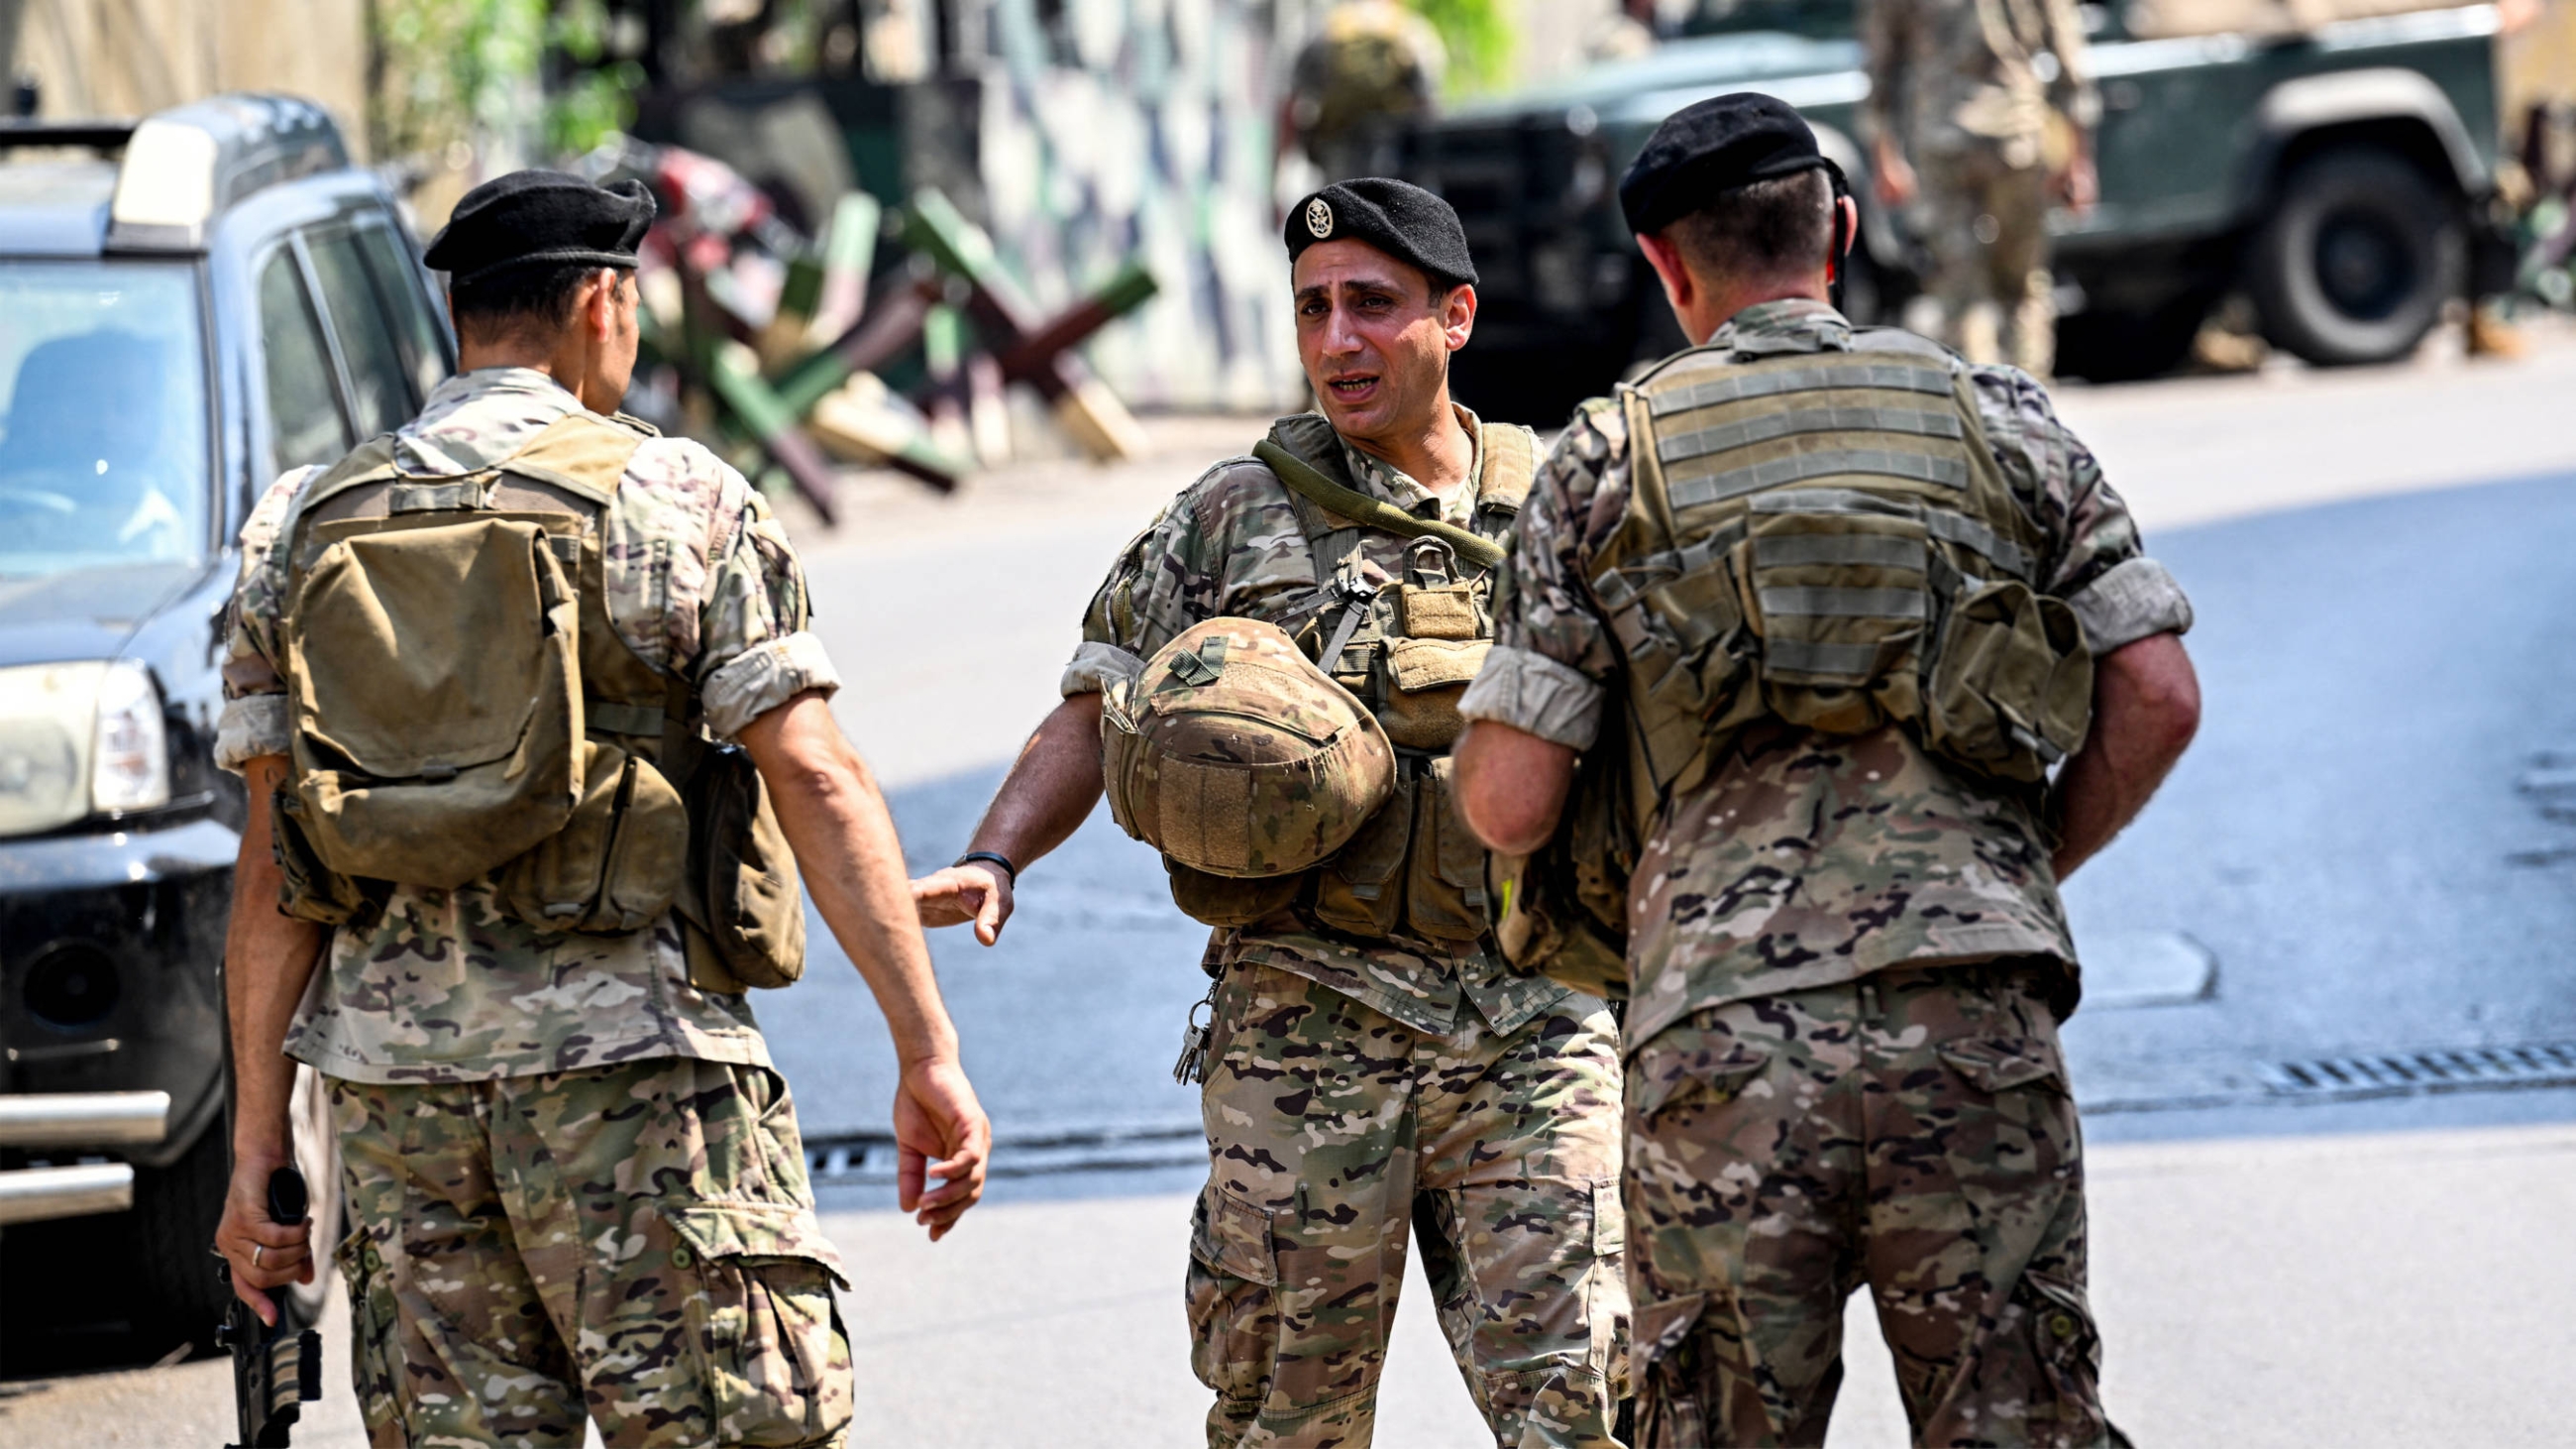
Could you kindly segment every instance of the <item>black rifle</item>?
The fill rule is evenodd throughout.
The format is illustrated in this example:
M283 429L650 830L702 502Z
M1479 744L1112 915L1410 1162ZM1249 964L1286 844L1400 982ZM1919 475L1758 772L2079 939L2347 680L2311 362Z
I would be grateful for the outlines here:
M240 1441L227 1449L286 1449L302 1403L320 1399L321 1339L317 1330L293 1327L285 1303L270 1295L278 1319L273 1326L262 1323L257 1313L237 1296L229 1302L217 1335L218 1344L231 1351ZM269 1180L267 1209L272 1220L283 1225L303 1222L309 1206L307 1184L292 1166L275 1169ZM217 1268L227 1286L232 1282L229 1264Z

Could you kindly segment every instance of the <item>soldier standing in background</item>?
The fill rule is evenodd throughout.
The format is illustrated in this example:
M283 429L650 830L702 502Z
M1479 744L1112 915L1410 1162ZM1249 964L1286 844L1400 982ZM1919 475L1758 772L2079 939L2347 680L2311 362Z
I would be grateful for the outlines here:
M1860 119L1880 199L1892 209L1920 201L1919 225L1934 262L1928 290L1942 310L1942 340L1974 363L2010 362L2042 380L2053 372L2055 310L2046 217L2052 200L2079 215L2090 209L2097 195L2091 136L2100 111L2075 0L1863 0L1862 31L1871 86Z
M1342 0L1329 11L1319 32L1300 50L1293 64L1279 130L1282 144L1293 140L1330 183L1381 169L1371 154L1391 125L1433 114L1446 68L1446 51L1434 26L1396 0Z
M972 924L989 945L1012 913L1016 875L1071 835L1106 791L1120 824L1164 850L1176 905L1209 925L1210 1024L1185 1050L1181 1079L1200 1081L1211 1172L1195 1213L1187 1293L1194 1370L1216 1397L1205 1426L1211 1447L1366 1444L1411 1235L1457 1363L1498 1447L1607 1446L1626 1377L1615 1026L1603 1001L1507 971L1494 954L1482 902L1482 851L1449 811L1447 750L1459 724L1454 706L1491 638L1485 591L1535 462L1528 429L1482 422L1448 397L1447 360L1473 329L1475 274L1457 216L1444 201L1402 182L1368 177L1303 197L1285 225L1301 361L1323 412L1281 419L1253 456L1222 461L1178 495L1119 558L1088 612L1055 709L1025 747L956 865L914 883L926 925ZM1204 728L1211 749L1190 759L1155 743Z
M448 274L462 370L432 391L419 418L330 467L291 471L266 492L244 529L216 759L249 787L224 971L235 1079L234 1174L217 1240L245 1300L271 1316L264 1289L313 1276L312 1224L271 1224L262 1206L270 1173L291 1161L286 1112L295 1059L323 1074L345 1167L351 1235L336 1247L352 1300L355 1386L373 1445L581 1443L587 1418L613 1447L840 1444L853 1411L852 1365L833 1290L847 1279L816 1220L792 1104L742 990L801 975L804 919L794 869L875 994L902 1063L894 1112L903 1205L940 1237L980 1195L989 1130L961 1069L881 796L825 704L840 680L807 624L802 567L756 490L706 450L615 414L637 355L635 247L654 214L650 194L532 170L469 191L425 259Z
M1777 99L1744 93L1699 103L1664 121L1621 183L1621 205L1693 347L1579 411L1539 472L1495 597L1496 643L1465 698L1456 767L1460 809L1498 852L1548 848L1584 753L1621 751L1637 794L1622 803L1640 846L1628 886L1627 1165L1639 1442L1643 1449L1822 1444L1839 1381L1846 1298L1868 1285L1917 1444L2093 1446L2120 1442L2098 1402L2099 1342L2089 1308L2081 1140L2056 1033L2080 986L2058 884L2141 809L2197 727L2198 689L2181 642L2190 606L2038 384L2015 368L1971 366L1911 333L1853 326L1825 301L1857 220L1804 121Z

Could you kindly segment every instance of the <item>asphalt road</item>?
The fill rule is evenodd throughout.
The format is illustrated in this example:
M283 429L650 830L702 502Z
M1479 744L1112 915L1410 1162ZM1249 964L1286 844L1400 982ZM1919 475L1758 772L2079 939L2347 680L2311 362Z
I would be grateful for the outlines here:
M2207 715L2201 739L2147 817L2068 889L2092 994L2066 1033L2096 1161L2097 1264L2114 1394L2132 1431L2170 1443L2457 1442L2550 1442L2555 1371L2569 1348L2562 1227L2576 1204L2576 1132L2576 1055L2496 1049L2576 1043L2576 995L2565 986L2576 908L2576 444L2561 422L2576 372L2576 337L2558 335L2528 362L2190 380L2064 393L2061 404L2195 598ZM877 1442L1028 1442L1029 1415L1060 1414L1062 1444L1182 1443L1202 1406L1180 1360L1176 1244L1200 1170L1193 1095L1169 1080L1202 937L1167 906L1156 860L1101 815L1025 879L1020 917L997 949L945 931L933 948L977 1084L1003 1136L993 1203L937 1251L888 1213L879 1151L892 1064L865 991L818 924L808 981L759 1007L827 1172L823 1206L865 1282L849 1303ZM835 709L886 780L916 868L952 858L1019 741L1048 707L1083 604L1115 549L1205 461L1248 445L1257 420L1158 419L1158 457L1107 471L1034 462L989 477L949 504L868 479L848 529L805 539L822 632L851 682ZM0 1445L217 1443L226 1397L220 1365L0 1383ZM1400 1316L1382 1444L1471 1444L1472 1423L1426 1313ZM1901 1432L1875 1344L1860 1325L1836 1445L1891 1443ZM299 1444L358 1443L334 1333L333 1393Z

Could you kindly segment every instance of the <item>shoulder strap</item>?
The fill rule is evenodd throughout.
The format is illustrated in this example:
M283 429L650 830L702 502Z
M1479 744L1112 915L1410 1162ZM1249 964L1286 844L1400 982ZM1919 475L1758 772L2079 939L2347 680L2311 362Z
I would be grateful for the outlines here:
M537 479L604 506L609 503L634 455L647 440L646 436L582 409L564 414L535 435L519 451L493 465L494 469Z
M1478 506L1516 511L1522 506L1533 483L1538 458L1534 431L1524 426L1504 424L1483 424L1480 439L1483 451L1478 487Z
M1266 438L1254 446L1254 455L1271 469L1290 490L1326 510L1370 527L1408 537L1435 537L1449 543L1460 557L1490 569L1505 557L1500 544L1444 522L1418 518L1393 505L1340 484L1270 440Z

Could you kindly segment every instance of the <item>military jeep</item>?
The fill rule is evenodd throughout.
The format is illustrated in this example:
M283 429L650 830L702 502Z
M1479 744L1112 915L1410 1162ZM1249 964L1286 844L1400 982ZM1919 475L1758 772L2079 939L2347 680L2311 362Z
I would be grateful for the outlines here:
M2054 215L2062 372L2104 380L2156 375L2181 363L2211 306L2241 288L2272 344L2316 364L2384 362L2408 354L2469 284L2473 260L2510 270L2510 245L2489 222L2497 144L2493 6L2477 5L2336 21L2300 32L2135 38L2136 4L2084 5L2104 112L2096 143L2102 199L2087 216ZM1799 106L1850 179L1864 218L1845 300L1856 318L1894 321L1924 270L1922 247L1877 203L1855 121L1869 85L1854 28L1855 0L1704 0L1696 30L1638 59L1601 66L1389 136L1379 159L1396 173L1443 194L1459 211L1484 282L1476 338L1456 361L1461 400L1506 417L1548 425L1638 360L1678 348L1682 339L1618 214L1616 182L1656 124L1683 106L1727 91L1760 90Z

